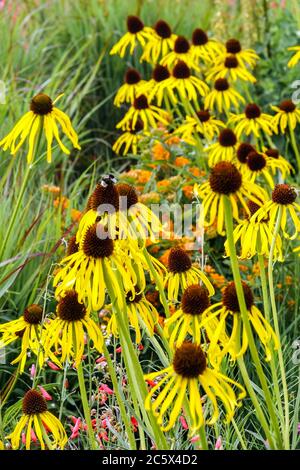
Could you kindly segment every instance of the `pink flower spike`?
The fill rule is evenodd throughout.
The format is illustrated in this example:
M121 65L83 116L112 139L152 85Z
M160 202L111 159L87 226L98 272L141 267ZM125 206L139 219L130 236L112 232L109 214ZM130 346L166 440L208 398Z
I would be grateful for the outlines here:
M107 393L109 395L113 395L114 393L114 391L105 384L101 384L103 385L100 385L99 390L101 392Z
M49 394L48 393L43 387L39 385L38 388L39 388L42 395L45 400L50 401L52 400L52 396Z
M57 365L50 361L47 361L47 365L53 370L57 371L61 370Z
M215 446L215 450L223 450L222 441L221 436L219 436L216 442Z
M116 353L121 353L122 351L121 345L120 347L116 348Z
M194 443L198 441L199 439L199 435L197 435L193 437L190 439L191 444L192 443Z
M188 430L189 428L187 423L184 417L185 416L180 416L180 419L179 417L182 427L184 428L182 429Z
M35 364L31 364L33 365L29 368L31 380L32 378L33 380L36 374L36 369Z
M106 362L106 360L105 356L100 356L102 357L97 358L95 362L98 364L104 362Z

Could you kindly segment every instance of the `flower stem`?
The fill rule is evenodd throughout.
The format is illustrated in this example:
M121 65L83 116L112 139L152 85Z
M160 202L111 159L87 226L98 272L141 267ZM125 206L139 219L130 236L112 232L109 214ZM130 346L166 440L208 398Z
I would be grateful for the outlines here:
M233 224L231 203L227 195L224 199L225 218L226 232L232 271L243 323L247 336L251 355L264 393L266 402L277 439L278 446L281 446L281 437L276 415L273 405L272 399L255 344L247 310L242 283L235 246L233 234ZM250 396L260 419L262 418L263 414L256 397L244 363L243 359L239 358L238 362L247 388ZM269 430L267 429L263 420L261 423L267 436L269 434ZM268 437L270 446L272 447L272 442L270 442L270 437Z
M297 161L298 171L300 171L300 155L296 141L295 134L293 129L289 121L289 127L291 142L295 156Z
M82 363L80 363L77 369L78 380L79 384L81 398L87 429L89 438L90 448L92 450L96 450L97 448L95 436L93 429L91 420L90 411L87 395L84 377L82 365Z
M106 360L110 376L117 401L120 408L121 415L123 420L128 437L131 450L136 450L136 443L131 424L127 414L126 409L124 405L124 400L121 396L119 389L118 379L116 375L115 368L112 361L108 350L105 341L103 343L104 353Z
M279 365L281 374L283 391L284 398L285 420L285 428L284 437L285 447L287 451L290 447L289 440L289 401L287 384L282 349L279 326L278 315L276 303L274 287L273 270L273 262L276 239L279 233L283 210L281 206L279 209L275 226L271 245L270 250L268 266L268 276L270 297L275 331L279 342L278 353Z

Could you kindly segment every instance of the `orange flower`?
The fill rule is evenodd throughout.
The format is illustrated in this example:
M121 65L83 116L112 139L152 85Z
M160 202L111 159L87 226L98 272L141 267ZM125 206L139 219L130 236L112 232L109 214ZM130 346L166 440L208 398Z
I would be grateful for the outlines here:
M54 207L58 208L59 206L63 210L69 207L70 203L69 199L67 197L63 196L60 197L55 199L53 203Z
M177 136L172 136L166 140L166 144L170 146L174 144L175 144L175 145L180 143L180 138Z
M169 254L171 250L171 248L170 248L166 250L165 251L161 257L159 259L164 266L167 266L169 255Z
M182 156L178 156L180 157L176 157L175 161L175 165L179 167L183 167L189 164L190 163L189 159Z
M154 192L149 192L151 193L142 194L139 199L141 203L144 203L145 205L149 204L153 204L161 202L160 201L160 196L158 193Z
M152 148L152 155L154 160L168 160L170 156L170 154L160 142L157 142Z
M184 194L188 199L192 199L194 195L193 190L193 186L189 185L186 185L182 187L182 190Z
M191 167L190 166L189 171L193 176L197 177L206 176L206 172L196 167Z
M55 195L59 194L61 190L60 187L53 185L43 185L42 188L43 191L51 193Z
M158 182L157 183L157 189L161 192L165 192L169 190L170 184L170 180L165 179L163 180L162 180Z
M79 221L82 216L82 212L78 210L74 209L71 209L71 219L74 223L75 222Z

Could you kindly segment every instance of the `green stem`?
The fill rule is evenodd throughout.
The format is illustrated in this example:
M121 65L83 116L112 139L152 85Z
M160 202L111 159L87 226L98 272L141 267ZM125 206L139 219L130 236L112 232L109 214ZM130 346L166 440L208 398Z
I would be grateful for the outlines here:
M148 252L146 247L144 247L143 250L143 254L145 258L149 268L151 274L156 283L156 286L159 292L162 305L163 305L166 317L167 319L170 315L170 313L168 304L163 284L160 277L157 272L151 260L151 258Z
M240 312L248 340L250 352L262 387L272 423L274 428L279 446L281 445L281 438L280 431L273 405L272 399L255 344L247 310L239 267L235 246L233 234L233 223L231 203L228 197L224 196L225 221L227 238L231 264L232 271L239 304L240 308ZM262 416L262 412L258 402L255 396L243 359L239 358L238 362L240 367L242 367L243 372L241 371L250 396L257 412L259 409L260 416ZM267 436L267 430L264 425L265 432ZM272 442L268 441L272 448Z
M289 440L289 401L287 384L284 364L281 340L279 326L278 315L275 296L274 286L273 271L273 263L274 253L276 242L277 237L279 233L282 216L283 211L280 205L274 231L272 241L270 249L268 267L268 276L270 297L275 331L279 342L278 353L279 365L281 374L283 391L284 398L285 420L285 430L284 435L285 447L287 451L290 447Z
M291 125L289 121L289 127L291 142L293 149L294 153L296 157L298 169L299 172L300 170L300 155L296 141L294 130L293 130Z
M124 404L124 400L120 394L118 380L115 372L115 368L112 361L108 349L104 340L103 345L104 350L103 350L106 360L110 376L113 386L114 391L120 410L121 414L127 433L131 450L136 450L136 443L134 435L130 421Z
M90 413L90 410L87 395L84 377L82 365L82 363L80 363L77 369L78 380L79 384L81 399L87 428L89 440L91 450L96 450L97 448L95 436L93 429Z

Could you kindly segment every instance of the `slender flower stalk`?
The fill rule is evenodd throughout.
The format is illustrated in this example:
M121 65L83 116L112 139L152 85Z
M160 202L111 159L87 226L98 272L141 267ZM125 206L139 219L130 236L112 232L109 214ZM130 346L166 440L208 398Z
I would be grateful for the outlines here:
M89 438L90 448L92 450L96 450L97 446L96 439L91 420L90 409L88 401L87 394L84 377L82 365L82 363L80 363L77 369L78 380L79 384L80 392L81 399L84 412L84 415L87 427L87 430Z

